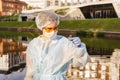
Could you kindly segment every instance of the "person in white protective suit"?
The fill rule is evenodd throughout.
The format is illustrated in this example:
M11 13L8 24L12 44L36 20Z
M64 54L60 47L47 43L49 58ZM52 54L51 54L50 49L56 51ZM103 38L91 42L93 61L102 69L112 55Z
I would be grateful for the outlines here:
M79 38L78 37L68 38L65 37L60 35L57 35L59 22L59 18L58 15L53 12L45 11L41 11L43 12L38 13L38 15L36 18L36 25L38 29L42 30L42 35L39 36L33 39L29 44L26 51L26 65L27 69L26 73L25 80L66 80L66 79L65 75L68 69L69 65L70 64L72 59L74 58L80 63L84 66L90 59L90 58L87 52L85 44L81 42Z

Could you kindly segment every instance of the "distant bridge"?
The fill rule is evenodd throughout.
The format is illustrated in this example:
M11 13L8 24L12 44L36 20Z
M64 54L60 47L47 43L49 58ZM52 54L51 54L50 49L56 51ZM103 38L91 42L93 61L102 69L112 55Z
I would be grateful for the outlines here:
M24 10L22 12L22 16L26 16L26 13L28 16L28 14L40 12L41 11L50 10L54 11L54 10L66 8L70 8L71 10L64 15L59 16L63 18L61 19L77 19L75 18L79 16L80 17L79 19L94 18L118 18L116 17L120 18L120 9L119 11L120 7L120 1L118 0L103 0L99 1L95 0L97 1L93 0L93 1L88 0L88 2L80 3L76 3L72 4L74 3L68 4L61 4L49 6L45 7L47 8L40 9ZM71 16L71 18L68 18L68 16ZM77 9L75 12L76 7ZM75 13L76 12L78 13Z

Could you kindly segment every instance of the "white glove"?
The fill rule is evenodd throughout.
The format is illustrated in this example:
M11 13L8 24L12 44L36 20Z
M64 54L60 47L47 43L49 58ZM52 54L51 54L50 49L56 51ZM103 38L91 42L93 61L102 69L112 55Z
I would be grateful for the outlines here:
M74 43L77 47L80 47L81 45L81 41L79 37L69 37L68 39Z

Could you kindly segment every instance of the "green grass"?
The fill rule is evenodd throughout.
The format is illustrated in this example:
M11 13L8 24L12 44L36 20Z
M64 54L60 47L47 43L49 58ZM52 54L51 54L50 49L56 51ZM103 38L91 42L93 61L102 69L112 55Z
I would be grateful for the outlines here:
M62 29L68 29L81 30L96 31L94 30L101 31L107 30L114 31L120 31L120 18L113 18L109 19L94 19L80 20L65 20L60 22L59 28ZM35 28L36 27L35 22L31 21L23 22L19 22L13 21L15 22L10 21L12 22L0 22L0 26L15 27L28 27Z
M35 28L36 27L35 22L31 21L24 22L23 20L23 22L19 22L15 21L7 22L3 21L5 22L0 22L0 28L1 26L8 27L24 27Z
M94 30L101 31L105 30L116 31L120 31L120 18L114 18L110 19L94 19L80 20L65 21L61 21L60 27L63 28L67 28L81 30L96 31Z
M28 32L24 32L20 33L22 32L17 32L5 31L0 31L0 37L3 38L18 38L19 36L26 37L33 38L39 35L40 34Z
M16 16L0 16L0 21L18 21L18 19L19 15L14 15Z

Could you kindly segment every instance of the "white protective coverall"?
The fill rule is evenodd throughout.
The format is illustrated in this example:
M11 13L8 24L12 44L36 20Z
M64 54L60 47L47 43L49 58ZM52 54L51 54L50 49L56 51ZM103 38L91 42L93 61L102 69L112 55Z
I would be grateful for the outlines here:
M25 80L66 80L66 79L65 75L68 69L70 63L73 58L77 59L79 63L80 62L83 66L84 65L88 62L89 58L89 56L86 50L86 47L84 43L83 44L82 42L80 47L76 47L71 41L64 37L59 35L57 35L54 39L46 41L44 41L41 37L41 36L34 38L29 44L26 51L26 59L27 70L25 78Z

